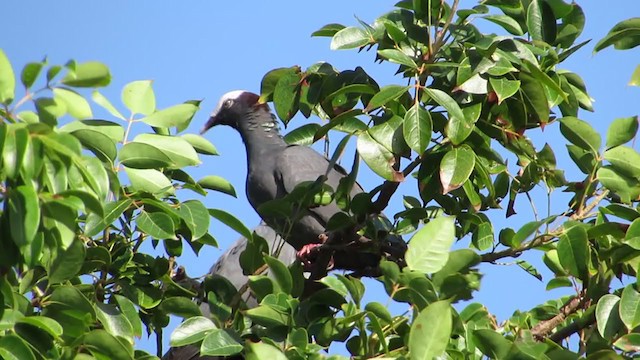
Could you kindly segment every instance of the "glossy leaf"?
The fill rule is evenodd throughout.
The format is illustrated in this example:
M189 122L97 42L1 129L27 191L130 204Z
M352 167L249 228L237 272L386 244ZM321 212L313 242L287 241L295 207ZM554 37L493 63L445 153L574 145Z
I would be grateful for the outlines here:
M122 120L126 120L126 119L111 103L106 97L96 90L92 93L92 97L93 101L102 107L106 110L113 116Z
M597 174L597 178L604 186L618 195L624 203L628 203L636 199L640 196L640 184L638 184L638 180L625 175L621 173L616 169L609 166L605 166L598 169Z
M473 171L475 164L475 152L467 145L465 144L459 147L453 148L447 152L441 160L439 172L441 182L443 189L443 194L446 194L460 187L466 182Z
M8 211L10 223L11 237L16 245L21 246L30 244L35 238L40 222L40 206L38 196L34 187L30 185L21 185L17 187L10 192L8 202Z
M402 181L403 177L402 174L397 172L393 167L395 163L395 157L387 148L375 140L368 131L359 134L357 141L357 149L359 154L368 166L377 174L383 178L390 181Z
M212 329L204 339L200 348L200 354L207 356L228 356L236 354L243 350L243 345L241 344L231 336L223 329Z
M239 220L234 216L227 212L219 209L208 209L209 214L213 217L220 221L248 239L252 239L252 232Z
M442 355L447 347L452 330L453 324L451 306L448 301L437 301L427 306L415 319L411 327L411 331L409 337L408 346L411 360L425 359L424 360L436 358Z
M619 305L619 312L620 318L629 330L633 329L640 325L640 293L634 289L633 285L629 285L624 288L622 293Z
M607 150L604 154L604 159L610 162L613 168L622 174L633 178L640 179L640 154L634 149L630 147L622 145Z
M120 124L105 120L99 120L89 119L87 120L79 120L70 122L61 127L60 130L71 133L80 130L88 130L98 132L112 140L115 143L121 142L124 136L125 130Z
M389 85L380 89L380 91L374 95L368 103L366 109L365 107L364 112L368 112L379 107L383 106L389 102L397 99L409 90L410 86Z
M596 307L596 320L597 328L601 336L605 339L610 339L619 331L619 327L623 325L619 316L619 311L620 299L618 296L611 294L607 294L602 297L599 300Z
M94 117L90 106L87 100L82 96L74 91L68 89L62 88L54 88L53 90L54 98L59 101L66 105L66 111L72 116L77 119L84 119Z
M141 119L141 121L151 126L166 128L175 127L184 128L188 125L198 109L198 106L190 103L185 103L183 104L175 105L155 112Z
M134 189L139 191L143 191L160 196L167 194L171 194L175 193L175 189L173 185L166 175L159 171L154 169L136 169L125 167L125 171Z
M275 86L273 96L273 101L276 112L279 118L286 124L297 112L299 107L298 103L299 99L299 91L300 75L294 72L288 72L279 78Z
M309 123L295 129L288 133L284 136L284 140L289 144L310 145L314 142L315 133L322 127L318 124L314 123Z
M156 105L155 100L155 95L152 86L152 80L141 80L139 81L134 81L126 84L122 90L121 98L126 107L133 113L148 115L152 114L155 110Z
M370 36L366 31L361 28L357 27L347 27L340 30L333 35L330 47L333 50L339 50L355 48L363 46L368 44L371 40Z
M573 144L583 149L588 150L594 153L598 153L601 145L601 138L597 131L586 122L574 117L565 117L560 120L560 130L564 137Z
M185 140L194 148L197 153L208 155L218 155L218 152L216 148L213 144L203 137L199 135L193 134L184 134L180 136Z
M171 346L182 346L194 343L204 339L209 332L217 328L211 320L202 316L195 316L186 320L175 329L171 335L170 340Z
M91 237L96 235L114 222L118 218L122 215L122 213L132 205L132 200L128 199L124 199L124 200L105 203L103 212L104 216L101 216L95 213L91 213L87 218L84 231L85 235Z
M608 149L624 144L633 139L636 135L638 131L638 119L637 115L632 117L622 118L615 119L610 125L607 131L606 142L606 146Z
M174 223L169 215L161 212L156 212L150 213L143 211L136 219L136 223L139 229L155 239L176 239Z
M0 103L7 104L13 100L15 96L15 87L16 83L15 76L13 69L9 60L6 55L2 49L0 49Z
M236 192L232 184L225 179L219 176L213 175L208 175L199 180L198 179L198 184L203 188L212 190L224 193L232 196L237 198Z
M170 159L170 163L175 167L179 168L196 165L201 163L195 150L187 141L180 137L151 134L140 134L134 138L134 143L145 144L150 145L159 150Z
M431 136L433 129L432 121L430 113L422 108L419 104L414 104L405 114L403 125L403 132L404 138L410 148L420 154L424 152L431 141Z
M36 360L35 356L28 345L19 337L13 334L8 334L0 337L0 356L5 360Z
M524 33L519 23L511 17L504 15L486 15L481 17L482 18L492 22L500 26L513 35L520 36L524 34Z
M172 162L171 158L161 150L154 146L145 143L129 142L123 146L119 153L119 159L122 163L124 165L130 168L143 169L150 169L177 165Z
M179 211L180 217L184 220L192 235L192 240L198 239L204 236L208 231L210 222L210 218L206 207L199 200L188 200L181 203Z
M409 242L406 254L406 261L409 269L429 274L437 272L445 266L449 257L449 252L452 245L455 240L455 218L446 216L440 216L431 220L414 234Z
M490 78L489 81L493 90L496 94L498 99L498 104L502 103L505 99L509 98L517 93L520 88L521 81L517 80L511 80L503 78Z
M25 89L29 89L34 83L39 75L41 71L44 66L44 62L32 62L25 65L21 73L21 81Z
M612 45L617 49L628 49L640 45L640 18L635 17L619 22L610 30L608 34L595 45L594 49L594 53L602 50Z
M246 354L245 359L248 360L287 360L287 357L276 347L268 344L264 342L259 342L255 343L249 343L248 347L250 351Z
M111 80L111 76L108 67L102 63L94 61L90 61L88 62L80 63L75 66L75 70L70 70L65 77L61 80L63 84L76 87L100 87L108 85Z
M574 226L561 235L558 244L558 254L560 262L565 269L573 276L583 280L587 273L587 266L589 259L589 247L587 234L584 228L579 226Z

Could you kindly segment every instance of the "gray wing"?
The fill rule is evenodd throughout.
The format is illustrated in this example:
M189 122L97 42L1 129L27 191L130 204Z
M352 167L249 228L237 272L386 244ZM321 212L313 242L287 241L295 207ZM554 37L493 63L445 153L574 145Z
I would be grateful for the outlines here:
M247 246L247 239L243 237L238 240L220 256L214 265L210 268L209 275L217 274L226 278L238 289L247 283L248 277L244 275L239 260L240 255ZM278 236L274 230L263 223L262 223L254 229L254 232L265 239L268 244L271 254L277 255L278 259L286 265L292 264L296 259L296 250L290 245L286 243ZM199 351L199 346L189 346L170 348L168 352L162 357L162 360L199 360L242 359L242 356L230 357L206 356L200 356ZM251 293L247 292L244 297L245 302L249 308L258 306L256 299ZM208 304L205 302L200 305L203 315L208 317L210 313Z
M300 183L306 181L315 181L320 176L327 174L327 179L326 184L336 190L341 179L347 175L346 171L338 165L328 170L330 163L328 159L311 148L304 146L291 145L282 152L277 162L277 172L282 182L283 189L286 193L290 193ZM308 210L318 219L322 226L324 232L324 227L330 218L336 213L341 211L334 202L327 205L315 207ZM351 197L364 191L357 182L351 190Z

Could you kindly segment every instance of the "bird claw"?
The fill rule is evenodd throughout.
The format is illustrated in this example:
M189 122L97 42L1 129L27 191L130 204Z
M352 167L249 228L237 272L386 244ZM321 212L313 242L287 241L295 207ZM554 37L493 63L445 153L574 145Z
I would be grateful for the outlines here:
M301 261L303 265L304 271L308 272L313 270L314 260L316 259L321 247L323 244L314 243L305 245L296 253L297 259ZM332 269L334 266L334 261L332 256L328 265L328 269Z

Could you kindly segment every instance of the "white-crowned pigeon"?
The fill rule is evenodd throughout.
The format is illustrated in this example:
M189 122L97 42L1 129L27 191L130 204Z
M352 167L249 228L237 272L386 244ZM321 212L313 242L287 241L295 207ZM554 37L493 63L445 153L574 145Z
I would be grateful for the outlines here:
M248 281L248 276L243 274L243 270L240 264L240 254L246 249L248 240L243 237L238 240L220 256L216 262L210 269L208 275L218 275L227 279L236 289L240 290ZM296 259L296 250L288 244L283 242L282 238L276 234L275 230L262 223L254 229L254 233L265 239L269 247L270 254L278 257L278 259L286 265L292 264ZM176 348L172 348L163 356L162 360L203 360L234 359L234 357L200 356L199 351L199 346L191 345ZM258 305L255 297L247 290L243 296L247 308L252 308ZM207 318L210 314L209 306L205 300L200 306L202 312ZM243 358L239 355L238 359Z
M336 190L341 179L348 175L338 164L329 169L330 161L310 147L287 144L280 134L276 118L271 112L267 104L261 102L258 95L247 91L232 91L223 96L211 116L202 129L201 134L216 125L227 125L239 131L246 148L248 170L246 185L246 192L250 203L263 219L268 224L281 234L301 254L307 254L310 248L320 243L319 236L324 233L329 219L335 214L341 211L335 202L320 206L314 206L304 209L301 214L292 214L293 223L281 217L275 217L262 213L260 206L272 200L280 199L291 193L296 186L304 182L315 182L322 176L326 176L324 183ZM338 252L334 255L346 261L336 260L336 267L355 270L361 263L356 266L349 263L372 258L356 254L342 253ZM364 191L356 182L350 193L352 197ZM364 266L377 266L378 256L372 261L366 260Z

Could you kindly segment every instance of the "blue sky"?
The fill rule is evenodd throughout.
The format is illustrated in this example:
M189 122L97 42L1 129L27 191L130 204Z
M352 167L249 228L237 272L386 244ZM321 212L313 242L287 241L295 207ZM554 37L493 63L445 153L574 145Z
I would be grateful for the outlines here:
M313 2L303 1L118 1L99 2L10 0L3 3L5 35L0 44L18 73L24 64L48 56L50 63L62 64L72 58L78 61L99 60L110 66L113 78L112 84L101 92L118 105L122 85L134 80L153 79L158 109L192 99L205 99L188 132L197 132L221 95L230 90L245 89L258 92L261 77L272 68L299 65L304 68L318 61L327 61L343 71L360 65L383 85L399 82L393 75L395 66L373 64L373 53L357 53L353 51L330 51L328 38L310 38L313 31L328 23L357 24L354 15L368 23L391 9L395 1L331 0ZM588 121L604 135L608 125L615 118L636 115L639 111L640 89L627 86L631 73L640 62L639 50L620 52L609 49L594 56L591 52L595 43L618 21L640 14L640 1L579 1L587 16L587 25L580 40L595 39L560 67L582 75L595 102L596 113L582 113L581 118ZM189 171L197 179L207 175L223 175L237 188L238 199L212 193L205 199L183 192L183 199L199 198L209 207L222 208L234 214L250 226L257 224L258 217L248 203L243 191L246 172L244 149L238 135L227 128L215 128L206 135L217 147L222 156L203 158L203 164ZM544 292L545 285L516 267L495 265L481 267L485 275L476 300L483 303L503 321L516 309L526 310L544 301L568 293L564 291ZM197 259L188 249L179 261L193 277L202 275L226 247L237 238L237 234L218 223L213 223L211 230L221 247L203 249ZM548 141L555 150L561 168L567 168L567 180L582 180L563 149L565 142L555 125L529 133L539 149ZM518 225L533 220L532 213L523 198L517 215L506 222L502 214L493 212L495 234L505 225L518 229ZM358 179L367 190L377 186L381 181L366 171ZM386 303L388 296L379 290L369 290L369 298ZM386 213L392 214L401 208L401 196L395 197ZM567 197L559 196L552 209L560 212L566 205ZM401 193L414 194L416 184L409 181L400 188ZM486 21L476 20L476 24L484 31L498 31ZM541 197L536 202L539 213L546 214L546 199ZM140 346L152 352L153 343L142 338ZM304 124L305 118L296 118L290 126L295 127ZM462 0L461 7L473 6L476 1ZM541 264L536 255L526 259L537 265ZM467 246L469 241L463 240L458 246ZM542 272L548 282L550 273Z

